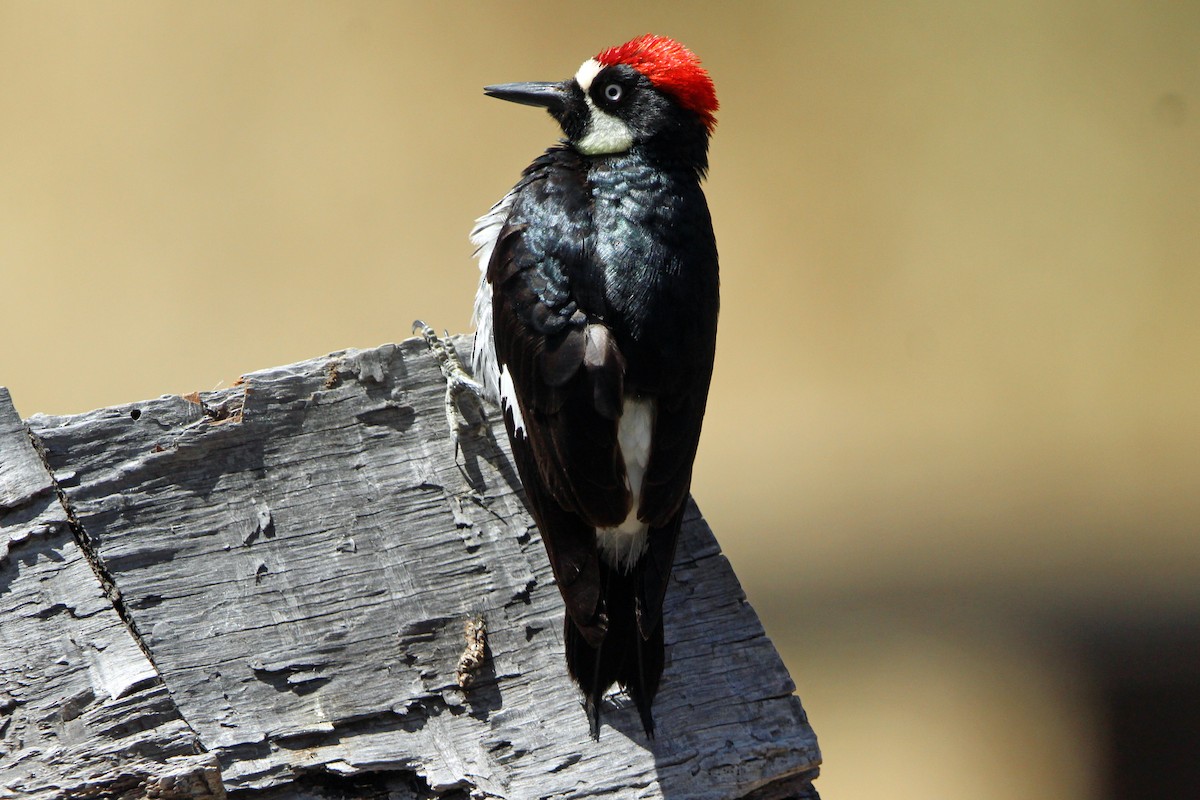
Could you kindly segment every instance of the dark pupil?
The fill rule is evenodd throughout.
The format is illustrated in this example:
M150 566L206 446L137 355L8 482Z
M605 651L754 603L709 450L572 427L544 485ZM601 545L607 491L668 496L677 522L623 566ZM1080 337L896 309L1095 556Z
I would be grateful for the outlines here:
M615 101L619 100L622 94L622 88L617 84L610 84L606 86L605 91L606 98L611 101Z

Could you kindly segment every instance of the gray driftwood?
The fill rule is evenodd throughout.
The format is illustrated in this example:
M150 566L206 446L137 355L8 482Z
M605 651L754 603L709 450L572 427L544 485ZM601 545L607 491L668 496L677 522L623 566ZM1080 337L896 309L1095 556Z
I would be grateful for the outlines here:
M659 737L648 743L626 697L610 694L600 739L594 742L562 659L562 609L536 529L524 510L498 413L481 436L465 438L457 458L445 427L443 375L421 340L255 372L230 389L103 409L75 416L18 418L4 389L0 399L0 797L204 797L597 798L810 798L820 756L792 682L698 511L690 511L666 605L667 667L655 709Z

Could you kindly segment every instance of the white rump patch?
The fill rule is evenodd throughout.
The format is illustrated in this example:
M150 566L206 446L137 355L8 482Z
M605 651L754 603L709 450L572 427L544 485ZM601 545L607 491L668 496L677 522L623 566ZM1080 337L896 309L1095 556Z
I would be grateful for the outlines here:
M647 399L637 399L626 396L623 405L623 412L618 424L618 441L626 471L627 486L632 499L630 512L625 520L616 527L597 529L597 543L601 555L608 564L624 572L629 572L645 551L647 545L648 525L638 519L644 478L650 456L656 413L656 401Z
M618 427L618 440L626 469L628 487L634 500L631 516L636 519L636 512L640 502L643 479L650 455L654 424L656 402L652 400L626 397Z

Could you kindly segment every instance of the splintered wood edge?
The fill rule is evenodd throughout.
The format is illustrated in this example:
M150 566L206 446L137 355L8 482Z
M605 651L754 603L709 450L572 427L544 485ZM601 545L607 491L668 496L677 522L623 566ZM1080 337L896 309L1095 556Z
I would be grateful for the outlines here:
M236 426L242 423L244 410L254 414L257 407L250 401L257 385L266 376L283 376L292 377L312 374L316 390L334 392L348 380L366 386L382 386L395 377L386 373L387 364L398 363L393 360L397 353L401 354L400 369L406 373L402 378L411 382L405 391L417 391L423 384L437 390L436 381L440 381L442 375L428 356L424 341L412 339L400 345L386 345L372 350L356 351L344 351L321 358L251 374L239 380L237 385L217 392L196 393L180 399L186 406L199 409L191 425L219 425L229 423ZM770 775L770 766L760 766L758 771L747 773L746 779L757 773L758 778L744 784L742 792L720 796L753 798L757 800L771 800L784 797L817 797L811 786L820 762L819 752L801 709L799 713L806 733L800 737L805 742L802 757L793 756L781 760L777 766L789 765L782 774ZM480 675L486 676L493 653L489 651L489 632L482 616L468 616L457 622L457 645L452 655L452 678L456 683L455 691L467 691ZM188 785L202 794L182 794L178 796L203 796L201 786L211 786L211 771L220 749L211 754L198 755L194 763L182 763L177 750L171 751L170 742L180 743L180 731L171 730L160 758L129 755L123 766L127 773L138 771L131 767L131 762L140 759L148 763L141 769L147 783L154 780L155 770L162 774L165 765L174 762L179 786ZM64 426L98 423L117 414L123 418L137 420L143 408L150 408L155 401L146 402L69 417L34 417L29 421L33 430L48 433ZM31 486L39 481L55 486L43 464L38 463L31 473L27 458L16 462L15 467L10 464L9 452L13 449L6 444L0 451L5 456L0 462L0 503L4 503L5 492L10 485L19 485L18 481L10 480L10 474L26 476L23 480ZM252 772L264 776L259 780L242 785L247 789L254 785L260 787L255 791L268 791L271 786L281 791L290 786L297 789L302 778L289 768L282 771L268 769L264 772L266 752L258 751L246 751L245 755L258 764ZM0 396L0 441L23 439L25 448L32 452L25 429L16 417L6 392ZM689 554L693 561L719 555L720 551L695 507L689 513L688 526L699 525L704 530L696 541L700 551ZM372 771L333 761L325 765L326 774L337 774L338 770L349 769L347 777L375 774L381 780L402 777L409 769L388 768ZM169 711L161 716L167 718L186 735L193 753L203 748L202 738L187 726L177 706L168 697ZM127 649L131 647L136 650L138 641L136 632L122 624L120 617L113 608L108 608L108 615L116 632L122 637ZM64 538L55 545L67 552L78 551L68 527L64 526ZM227 771L239 764L237 751L227 751L219 758ZM58 473L66 478L68 483L79 483L80 479L69 464L58 466ZM505 447L504 434L496 414L492 414L492 435ZM461 352L469 351L470 337L459 336L453 339L454 347ZM105 706L105 695L94 691L87 713L93 712L92 706ZM6 518L0 515L0 545L8 545L12 536L4 536ZM164 694L151 665L146 661L152 675L148 689L157 689L160 695ZM790 692L793 687L780 662L777 667L781 672L785 685L780 691ZM431 421L430 430L435 434L449 438L448 431ZM191 435L186 429L180 432L177 441L184 441L189 435L202 436L202 429L196 429ZM703 774L700 774L702 783L694 786L696 796L717 797L702 791ZM79 704L79 697L87 697L78 692L60 701ZM63 764L62 786L71 781L70 769ZM774 655L774 651L759 627L757 636ZM0 727L4 726L3 707L7 700L0 694ZM82 553L77 552L72 556L83 568L87 565ZM533 654L543 661L549 660L548 653L534 649ZM0 581L4 580L4 571L11 568L0 558ZM153 448L147 448L147 452L165 452L168 448L160 445ZM21 636L36 639L36 633L26 630ZM142 750L154 751L161 743L155 742ZM554 771L570 770L574 767L559 765ZM5 769L4 755L0 755L0 772ZM92 574L92 582L99 587L102 582ZM729 570L731 585L736 588L737 582ZM291 755L285 750L275 750L276 755ZM578 779L585 780L590 771L580 773ZM17 569L16 583L25 576ZM25 663L35 663L28 660L31 654L21 659ZM62 505L58 505L58 513L65 515ZM561 665L555 664L546 668L557 670ZM163 698L159 697L155 700L161 708ZM5 661L0 658L0 670L4 669ZM722 770L729 768L723 765L711 767ZM120 446L106 441L106 447ZM798 737L793 734L789 740L796 742ZM41 629L50 624L42 620ZM259 521L260 534L265 526ZM797 710L800 702L793 697ZM6 623L5 635L11 629ZM642 749L631 740L629 744ZM79 763L87 763L87 758L83 758ZM459 788L464 788L461 783L455 783ZM47 687L52 691L59 687ZM576 762L579 756L571 756ZM34 476L30 484L29 475ZM508 796L497 793L497 797ZM525 521L528 527L532 521ZM720 714L714 720L724 717ZM8 638L1 633L0 638ZM611 741L602 745L611 745Z

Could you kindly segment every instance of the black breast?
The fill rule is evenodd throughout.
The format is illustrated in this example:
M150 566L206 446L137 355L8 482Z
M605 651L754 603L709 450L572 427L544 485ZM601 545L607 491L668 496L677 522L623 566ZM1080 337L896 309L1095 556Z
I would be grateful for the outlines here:
M509 260L509 269L520 272L521 291L510 296L523 307L517 313L550 338L566 329L600 321L611 329L627 363L626 390L649 394L706 389L713 358L719 297L717 256L709 213L696 171L690 167L664 168L636 152L594 159L566 147L551 148L529 167L520 186L505 230L519 236ZM494 275L501 283L516 275Z
M667 170L634 153L594 164L590 178L596 241L594 257L605 275L605 315L630 366L627 386L656 394L684 383L692 390L695 371L712 363L719 298L717 255L709 211L695 170L685 166Z

